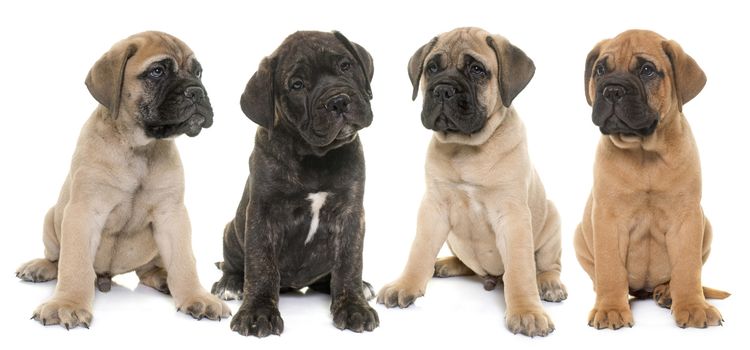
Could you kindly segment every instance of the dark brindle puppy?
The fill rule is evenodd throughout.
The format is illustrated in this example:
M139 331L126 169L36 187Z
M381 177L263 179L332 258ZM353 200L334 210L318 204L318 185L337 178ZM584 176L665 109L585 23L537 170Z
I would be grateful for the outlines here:
M224 262L220 264L224 276L213 286L212 292L225 299L243 298L243 303L231 323L231 329L243 335L265 336L283 332L283 322L278 309L279 292L307 288L332 294L331 310L336 328L359 332L372 330L379 325L378 315L366 302L373 294L370 286L361 280L364 230L363 200L365 173L363 151L357 132L372 122L370 81L373 74L372 60L368 52L339 33L297 32L288 37L272 55L264 59L248 83L240 101L243 112L259 126L250 160L250 175L234 219L226 226L224 236Z

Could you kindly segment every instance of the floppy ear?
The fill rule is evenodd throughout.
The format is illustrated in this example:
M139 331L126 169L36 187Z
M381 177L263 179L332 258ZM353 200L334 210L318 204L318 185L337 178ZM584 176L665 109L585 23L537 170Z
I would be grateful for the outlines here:
M509 107L514 99L526 86L532 78L535 72L535 66L532 60L519 48L511 44L505 39L499 36L487 36L486 41L489 46L495 51L499 73L497 77L501 99L505 107Z
M409 61L408 66L408 71L409 77L413 86L412 100L415 100L418 94L419 89L419 85L423 70L424 61L427 55L433 48L436 44L438 40L438 37L434 37L431 41L419 48L412 56Z
M270 130L274 124L275 116L275 83L274 78L277 61L276 57L265 57L261 62L258 69L249 80L243 93L240 100L240 105L243 112L248 118L260 126Z
M677 42L671 40L662 42L662 47L671 62L672 67L674 88L677 94L679 111L682 111L682 106L698 95L705 85L707 80L706 75L693 58L685 53L681 47Z
M128 59L134 55L138 48L133 43L124 47L113 48L102 56L94 65L90 70L86 78L85 83L92 96L102 105L109 109L111 116L116 119L118 115L121 98L121 94L125 70Z
M374 72L374 67L371 55L361 46L355 43L350 42L343 34L337 31L333 31L334 36L339 40L354 57L360 67L365 78L366 87L365 88L367 94L370 99L372 99L372 93L370 85Z
M591 107L593 103L589 94L589 83L593 73L593 66L600 54L601 45L608 40L603 40L598 43L595 46L590 52L587 57L585 65L584 78L584 89L587 102Z

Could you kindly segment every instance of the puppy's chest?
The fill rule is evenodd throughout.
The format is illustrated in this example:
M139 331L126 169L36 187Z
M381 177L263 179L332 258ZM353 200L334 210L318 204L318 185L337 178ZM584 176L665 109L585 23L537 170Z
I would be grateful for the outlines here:
M145 230L153 220L153 216L157 207L161 206L179 196L178 189L168 184L170 183L161 178L144 177L136 183L127 191L122 192L117 203L112 209L106 220L103 231L103 235L117 236L121 236L121 239L127 239L127 237Z
M284 236L285 247L295 249L309 249L318 243L330 240L337 226L338 219L343 214L342 210L347 206L342 201L345 194L328 189L316 189L298 193L292 196L288 196L283 200L271 200L276 202L272 218L280 227L280 233Z

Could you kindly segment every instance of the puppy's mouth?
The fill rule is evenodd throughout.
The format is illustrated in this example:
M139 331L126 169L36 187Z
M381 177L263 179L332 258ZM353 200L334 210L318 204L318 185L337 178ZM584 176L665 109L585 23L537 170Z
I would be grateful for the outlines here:
M605 135L612 135L617 134L629 137L645 137L654 133L658 125L658 118L653 120L651 123L644 127L633 127L619 117L613 115L604 121L603 125L598 125L601 133Z
M344 125L338 133L334 139L338 141L353 140L354 137L356 137L358 131L354 126L348 125Z
M191 116L186 120L182 122L175 124L163 125L156 128L164 128L164 133L170 133L170 128L172 134L179 134L183 133L191 137L197 136L200 132L204 126L206 119L204 116L197 114Z
M208 116L199 113L195 113L179 120L162 121L157 123L147 125L145 129L146 129L148 135L157 138L165 138L185 134L191 137L195 137L201 132L203 128L209 128L212 124L212 118Z
M442 131L448 133L453 133L460 132L460 130L456 124L446 115L442 113L435 119L433 130L436 131Z

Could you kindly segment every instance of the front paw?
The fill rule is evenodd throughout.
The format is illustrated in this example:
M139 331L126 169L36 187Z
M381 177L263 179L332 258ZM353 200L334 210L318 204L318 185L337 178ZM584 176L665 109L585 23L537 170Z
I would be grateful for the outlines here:
M283 332L284 324L277 307L273 306L247 307L243 306L232 319L231 324L231 329L236 332L244 336L248 336L265 337L271 334L279 335Z
M509 311L506 316L506 327L514 334L520 333L530 337L539 336L545 336L553 332L555 328L553 323L549 316L540 308L532 308L530 309Z
M57 299L54 298L42 304L34 311L32 318L40 322L44 325L53 325L58 324L68 329L74 328L78 326L82 326L88 329L92 320L91 308L89 306L76 302Z
M625 326L632 327L634 324L633 317L629 306L627 303L623 305L606 307L597 305L594 309L592 309L589 315L589 326L599 329L609 328L615 330L619 329Z
M713 306L704 301L700 301L695 303L676 303L672 304L672 312L675 318L677 325L682 328L690 327L701 328L705 328L709 326L718 326L722 325L723 320L721 315L718 310Z
M342 330L347 329L359 333L366 331L371 331L379 326L379 318L375 310L366 303L348 302L340 304L342 305L333 309L333 319L335 327Z
M215 282L211 289L211 293L224 300L242 300L243 296L243 292L244 280L242 276L238 274L227 274L225 273L219 281Z
M377 302L384 305L389 308L392 308L397 306L401 308L405 308L411 305L419 297L424 296L424 291L420 288L401 281L402 280L398 280L383 287L380 291L377 298Z
M213 320L219 320L230 316L231 312L228 306L222 301L215 296L205 292L186 298L183 302L178 303L177 307L178 311L184 312L199 320L206 318Z

